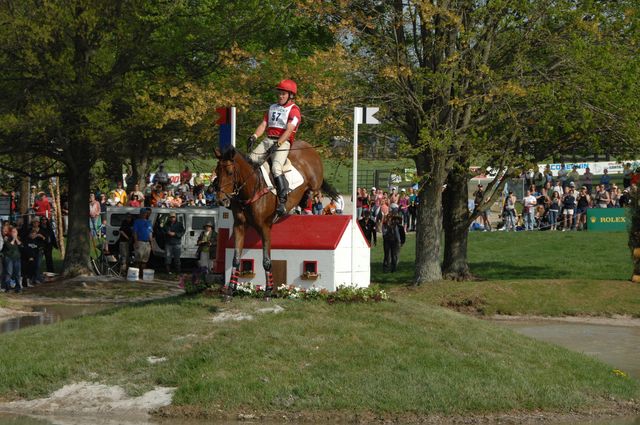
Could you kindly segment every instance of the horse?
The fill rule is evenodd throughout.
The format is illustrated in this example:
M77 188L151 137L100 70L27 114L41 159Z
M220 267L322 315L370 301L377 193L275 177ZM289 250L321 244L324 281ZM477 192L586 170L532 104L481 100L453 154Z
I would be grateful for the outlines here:
M271 272L271 229L276 217L277 196L269 190L260 170L260 165L254 164L243 154L232 147L222 152L217 149L213 150L218 161L216 168L216 186L218 202L223 206L232 210L234 221L234 254L230 281L225 284L225 293L230 296L236 291L240 272L240 260L243 248L246 227L251 225L261 238L263 253L263 266L266 278L265 298L269 298L273 289L273 276ZM297 205L305 206L309 196L320 191L335 199L338 195L337 191L324 179L322 162L319 154L311 145L304 141L296 141L290 150L288 158L304 179L303 184L288 193L286 207L288 211Z

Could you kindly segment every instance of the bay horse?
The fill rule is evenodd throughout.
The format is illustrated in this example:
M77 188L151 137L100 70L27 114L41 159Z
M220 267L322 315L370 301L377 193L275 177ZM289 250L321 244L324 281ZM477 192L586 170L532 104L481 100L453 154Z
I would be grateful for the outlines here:
M251 225L261 238L263 254L263 266L266 276L265 297L269 297L273 288L273 276L271 272L271 229L276 216L277 196L268 189L260 169L260 165L254 164L243 154L232 147L222 152L215 148L215 155L218 160L216 168L217 201L223 206L232 210L234 221L234 248L233 267L229 284L225 283L225 292L229 295L236 291L240 272L240 260L242 253L246 228ZM305 206L309 196L320 191L335 199L339 193L324 179L322 161L317 151L305 141L295 141L289 152L288 158L296 169L300 172L304 180L302 184L288 194L286 206L287 212L297 205Z

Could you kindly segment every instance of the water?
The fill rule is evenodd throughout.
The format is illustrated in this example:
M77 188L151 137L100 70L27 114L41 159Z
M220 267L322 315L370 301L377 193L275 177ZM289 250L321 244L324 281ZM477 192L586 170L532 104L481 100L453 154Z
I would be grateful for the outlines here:
M613 367L624 371L636 379L640 379L640 356L637 351L640 346L640 327L606 325L582 323L573 323L543 320L539 321L532 320L500 321L494 321L499 325L508 327L517 332L533 338L562 346L571 350L595 357L609 364Z
M15 331L27 327L37 325L45 325L72 318L96 313L110 307L108 305L100 304L49 304L33 306L32 310L41 314L36 315L22 316L2 321L0 321L0 334L7 332Z

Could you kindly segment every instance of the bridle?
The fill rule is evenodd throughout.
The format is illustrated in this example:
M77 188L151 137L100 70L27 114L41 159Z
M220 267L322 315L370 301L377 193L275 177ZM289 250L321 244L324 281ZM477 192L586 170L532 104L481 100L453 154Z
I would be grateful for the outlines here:
M241 191L247 183L246 179L244 182L240 183L240 178L234 159L228 160L220 160L220 166L224 169L227 176L232 176L233 187L231 192L225 192L220 185L219 181L221 172L219 175L217 183L217 191L230 201L239 201L240 190ZM227 168L232 167L233 171L228 173Z

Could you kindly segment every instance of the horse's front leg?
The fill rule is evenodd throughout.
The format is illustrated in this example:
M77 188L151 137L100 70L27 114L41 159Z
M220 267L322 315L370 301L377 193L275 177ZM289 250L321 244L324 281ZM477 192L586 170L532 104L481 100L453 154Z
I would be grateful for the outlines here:
M225 289L227 294L231 295L237 291L238 282L240 275L240 260L242 253L244 241L245 231L245 227L242 223L241 225L234 225L234 255L232 265L232 269L229 282Z
M274 284L273 281L273 276L271 270L272 266L270 254L271 243L270 240L270 227L265 226L260 229L260 234L262 242L263 248L263 267L265 271L265 281L266 285L265 292L265 299L269 300L272 294Z

